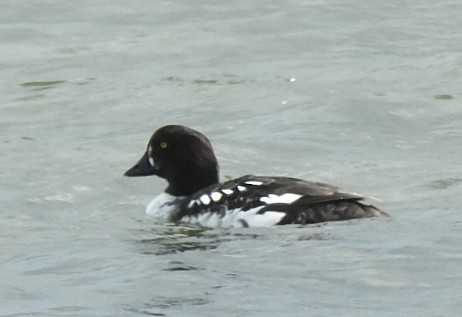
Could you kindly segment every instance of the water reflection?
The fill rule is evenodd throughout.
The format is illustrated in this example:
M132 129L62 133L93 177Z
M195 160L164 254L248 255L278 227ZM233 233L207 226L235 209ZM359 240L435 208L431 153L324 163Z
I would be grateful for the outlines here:
M253 233L246 234L225 229L211 229L195 226L181 226L171 224L162 226L153 226L141 230L142 238L136 241L141 250L139 251L143 254L163 255L189 251L198 250L211 250L215 249L222 243L228 241L244 239L257 239L260 235ZM168 270L191 270L191 268L180 266L176 266Z
M147 224L143 222L143 226L148 226L137 230L139 239L135 240L135 244L139 248L139 252L146 255L165 255L197 250L205 251L210 250L214 250L224 243L234 241L241 241L273 239L277 236L281 236L277 240L284 244L296 243L297 241L322 240L328 240L337 239L335 233L330 230L326 229L327 223L317 224L304 226L292 225L276 228L253 228L256 230L238 229L234 228L228 229L213 229L190 225L179 225L171 224L161 225ZM176 263L172 262L172 267L167 271L184 271L197 270L198 268L188 266L180 262ZM357 222L347 222L342 222L343 226L348 225L353 225ZM333 228L341 224L331 224L329 228Z

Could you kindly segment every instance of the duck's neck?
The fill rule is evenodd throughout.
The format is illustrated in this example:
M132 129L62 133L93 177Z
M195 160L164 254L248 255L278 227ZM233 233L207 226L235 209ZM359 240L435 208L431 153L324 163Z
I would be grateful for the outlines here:
M179 197L189 196L203 189L215 184L219 182L218 165L213 165L206 168L189 168L185 170L181 173L177 173L172 179L167 180L169 184L165 191L167 193L171 195Z

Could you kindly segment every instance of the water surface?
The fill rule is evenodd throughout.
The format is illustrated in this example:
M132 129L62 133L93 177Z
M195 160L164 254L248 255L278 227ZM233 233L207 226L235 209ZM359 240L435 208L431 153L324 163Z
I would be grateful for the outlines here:
M462 182L462 110L461 103L462 71L461 4L455 0L366 3L362 1L237 1L229 2L203 1L71 2L18 0L3 3L0 12L0 92L0 166L0 241L3 248L0 257L0 316L458 316L462 307L462 226L460 210ZM121 175L139 158L152 131L169 122L187 125L204 132L214 144L224 178L246 174L285 175L323 181L378 199L374 202L392 215L391 220L373 219L306 226L256 229L205 230L195 227L156 224L144 215L144 205L166 186L162 179L127 179Z

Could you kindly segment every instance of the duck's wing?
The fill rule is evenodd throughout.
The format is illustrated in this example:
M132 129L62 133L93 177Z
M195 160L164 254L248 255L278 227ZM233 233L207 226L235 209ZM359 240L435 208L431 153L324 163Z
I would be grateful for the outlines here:
M286 177L271 177L248 175L240 178L217 184L200 191L183 201L180 211L174 218L178 221L185 217L195 217L201 214L210 213L220 214L224 217L231 211L239 211L243 217L252 215L261 217L265 215L277 224L287 224L291 223L302 224L387 215L378 209L366 203L360 195L340 191L337 187L327 184Z

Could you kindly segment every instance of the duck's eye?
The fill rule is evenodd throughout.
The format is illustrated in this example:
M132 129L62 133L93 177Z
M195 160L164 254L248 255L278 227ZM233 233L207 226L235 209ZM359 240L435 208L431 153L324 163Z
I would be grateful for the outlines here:
M167 148L168 145L167 142L161 142L160 144L160 148L163 149Z

